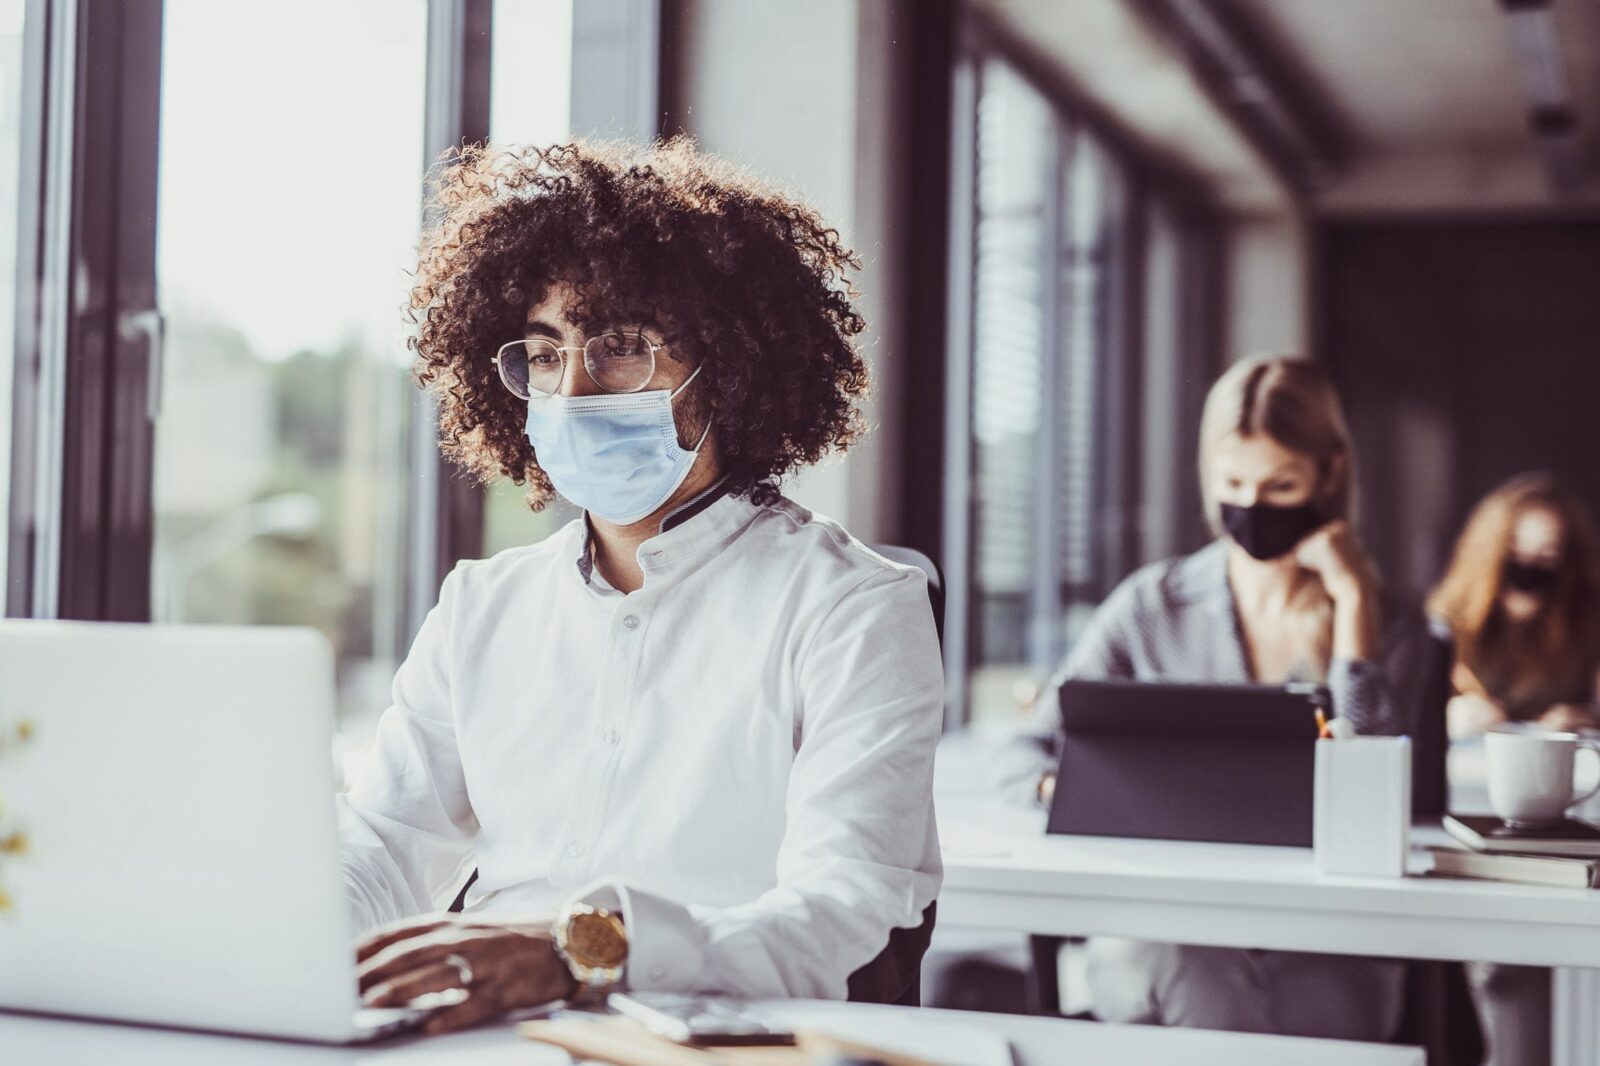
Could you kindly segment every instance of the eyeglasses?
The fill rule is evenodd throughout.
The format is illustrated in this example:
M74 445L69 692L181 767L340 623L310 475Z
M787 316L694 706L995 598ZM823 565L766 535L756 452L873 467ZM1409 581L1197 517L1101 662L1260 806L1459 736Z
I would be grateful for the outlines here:
M566 352L582 350L585 369L598 388L610 393L632 393L643 389L654 376L656 352L661 348L638 331L616 331L590 337L582 347L562 346L543 338L519 340L502 345L493 358L504 386L520 399L527 400L534 396L552 396L559 390L566 372Z

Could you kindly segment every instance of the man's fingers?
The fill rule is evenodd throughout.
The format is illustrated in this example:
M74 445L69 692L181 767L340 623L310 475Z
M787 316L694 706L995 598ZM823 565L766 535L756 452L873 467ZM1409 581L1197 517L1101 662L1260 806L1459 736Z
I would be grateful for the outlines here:
M470 991L468 997L464 1003L438 1011L429 1017L422 1027L424 1035L434 1035L466 1028L481 1023L497 1013L497 1008L493 1000L485 995L474 996Z
M449 919L421 921L411 920L389 926L379 930L360 942L357 948L357 963L362 963L391 945L400 941L427 934L449 924Z
M373 1007L400 1007L423 995L461 987L460 975L454 966L442 962L430 964L374 986L364 997L365 1005Z
M430 963L442 961L446 955L458 953L465 955L472 942L494 936L490 931L461 931L452 929L444 932L435 932L424 937L400 941L374 955L358 967L358 987L363 994L376 985L422 968Z

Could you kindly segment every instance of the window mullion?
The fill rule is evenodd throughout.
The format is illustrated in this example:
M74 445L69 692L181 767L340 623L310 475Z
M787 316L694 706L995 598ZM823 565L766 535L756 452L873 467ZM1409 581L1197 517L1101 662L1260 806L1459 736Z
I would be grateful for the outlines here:
M485 493L482 488L463 477L443 459L438 448L438 411L432 395L420 394L416 398L411 439L412 478L408 527L407 604L403 642L408 645L437 596L442 580L458 559L480 555L483 549ZM429 0L424 135L424 177L446 151L489 139L491 0Z

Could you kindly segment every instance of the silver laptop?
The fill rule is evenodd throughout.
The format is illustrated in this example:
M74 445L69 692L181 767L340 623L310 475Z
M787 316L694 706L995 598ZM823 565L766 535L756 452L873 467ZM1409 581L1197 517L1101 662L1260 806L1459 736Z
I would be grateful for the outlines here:
M0 916L0 1007L346 1044L382 1035L421 1018L422 1010L361 1010L355 984L354 937L339 877L331 738L334 687L331 649L317 631L291 628L182 627L0 620L0 732L14 738L17 722L31 721L31 740L0 750L0 827L23 831L30 843L24 855L0 857L0 886L13 902Z

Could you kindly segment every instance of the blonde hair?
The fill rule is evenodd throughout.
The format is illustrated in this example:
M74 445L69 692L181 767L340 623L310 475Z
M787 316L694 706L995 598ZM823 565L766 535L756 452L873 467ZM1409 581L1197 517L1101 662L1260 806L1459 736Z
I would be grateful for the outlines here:
M1307 357L1275 356L1240 361L1221 376L1208 393L1201 418L1199 449L1199 474L1207 521L1215 536L1225 536L1209 469L1217 444L1231 436L1252 437L1260 435L1315 462L1319 478L1311 502L1326 520L1354 519L1357 488L1353 448L1338 396L1323 366ZM1305 664L1320 678L1326 675L1332 647L1332 602L1320 580L1307 570L1298 575L1290 596L1291 636Z
M1540 710L1590 686L1600 652L1600 541L1584 503L1548 473L1525 473L1499 486L1476 506L1457 541L1449 568L1428 601L1429 610L1450 625L1459 660L1487 696L1510 706ZM1558 577L1547 606L1523 639L1518 642L1500 606L1504 570L1521 516L1539 509L1556 515L1562 529Z

